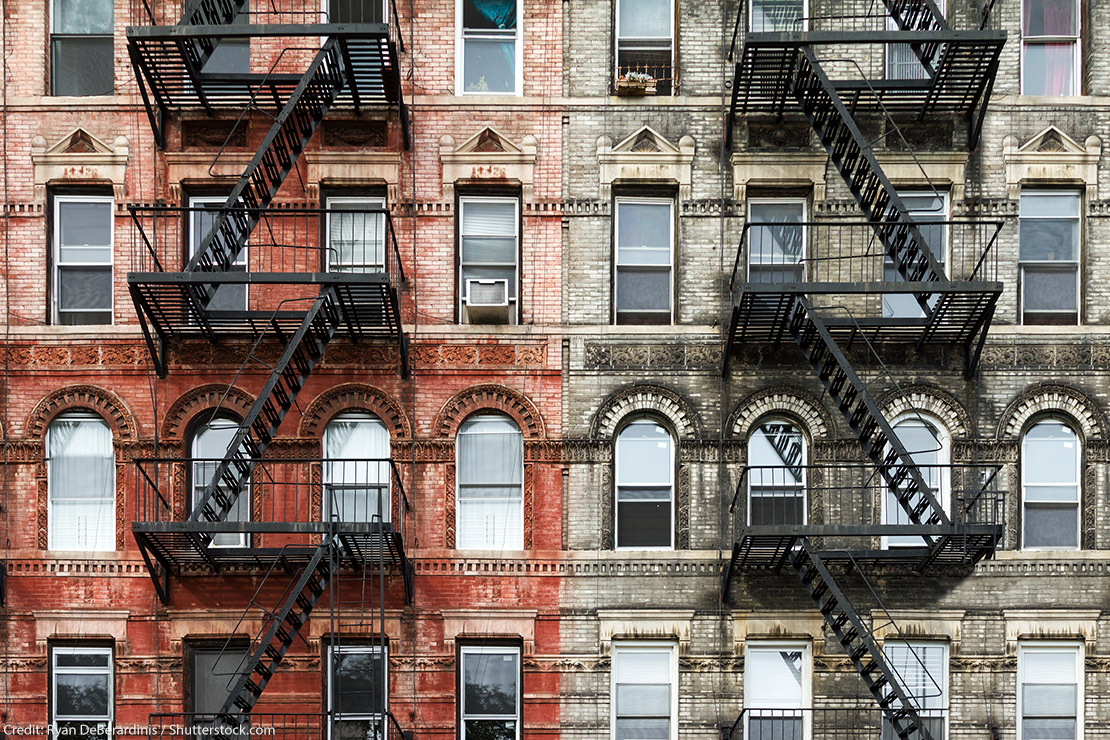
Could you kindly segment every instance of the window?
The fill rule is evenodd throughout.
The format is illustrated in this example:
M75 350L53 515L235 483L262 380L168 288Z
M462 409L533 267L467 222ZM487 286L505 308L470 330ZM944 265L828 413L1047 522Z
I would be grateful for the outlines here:
M209 726L214 725L215 715L219 713L228 697L243 665L250 655L249 647L246 643L236 641L225 643L190 646L191 690L188 703L194 715L192 725Z
M655 81L657 95L672 95L674 86L673 39L674 11L671 0L618 0L616 29L617 67L617 79L650 79Z
M947 675L948 661L947 645L940 642L916 642L886 641L882 649L886 659L897 675L901 677L903 689L916 706L917 712L933 740L946 740L946 716L948 701ZM897 733L884 716L882 723L882 740L898 740Z
M946 512L951 512L950 491L950 450L949 439L946 429L934 419L918 413L912 413L895 420L892 426L896 436L906 449L928 487ZM911 525L912 521L891 490L884 485L883 510L883 523L890 525ZM894 535L883 537L883 547L915 546L920 547L926 544L923 538L915 536Z
M388 736L383 725L388 707L388 668L387 651L384 645L331 645L328 650L327 694L328 710L334 723L334 734L328 735L335 740L379 740Z
M1079 192L1022 192L1020 199L1020 245L1021 315L1023 324L1077 324L1079 320L1079 304L1080 212L1081 201Z
M1074 430L1063 421L1047 419L1036 424L1026 432L1022 443L1023 547L1033 549L1077 549L1079 545L1079 504L1080 442Z
M228 418L215 418L203 423L194 434L192 440L192 497L189 509L195 508L212 479L220 463L227 453L239 427L239 422ZM250 522L250 491L249 482L245 482L229 513L222 520L226 522ZM215 533L210 543L210 547L249 547L249 538L246 533L234 532ZM217 487L228 493L224 483ZM218 507L213 499L212 506Z
M64 325L111 324L113 303L113 217L114 199L109 196L68 196L58 195L53 197L53 254L54 273L52 286L54 323Z
M746 648L744 686L744 703L747 721L747 737L751 740L801 740L808 735L809 718L806 712L810 699L809 677L811 672L809 646L803 643L762 644L749 642Z
M466 197L460 199L460 266L459 277L460 315L462 323L480 324L485 323L518 324L518 309L519 201L514 198L486 198Z
M323 510L326 521L354 522L390 521L390 489L391 473L389 433L379 417L364 413L345 413L334 418L327 426L324 433L325 465L325 500Z
M388 16L387 4L385 0L327 0L328 22L333 23L386 23Z
M250 72L250 37L220 37L217 45L201 69L202 74L213 75L246 74ZM250 0L244 0L242 7L232 20L231 25L245 25L250 23Z
M67 413L55 419L48 428L46 443L49 501L49 546L50 550L110 551L115 549L115 466L112 435L108 425L97 415L86 413Z
M462 51L456 54L456 85L458 94L490 94L513 95L521 94L522 79L519 34L520 0L457 0L457 26L460 32L455 46Z
M51 732L54 737L65 737L83 740L100 737L107 731L113 717L113 660L111 647L73 647L51 646L52 695L51 712Z
M1084 683L1083 666L1083 649L1081 644L1055 643L1018 643L1018 714L1020 718L1019 740L1081 740L1083 733L1082 715Z
M199 197L189 197L190 219L189 259L196 255L215 222L219 212L228 200L224 197L210 196ZM207 311L243 311L247 309L247 284L223 284L218 287L208 304ZM231 272L246 272L247 262L247 248L245 244L230 269Z
M943 271L947 261L947 210L948 199L946 193L899 193L909 216L917 223L919 232ZM912 294L902 293L884 293L882 297L882 309L884 318L925 318L920 305ZM894 283L905 282L902 276L897 270L889 257L884 257L884 281ZM935 305L940 295L933 295L929 302L931 306Z
M806 243L805 212L805 202L800 200L777 200L749 200L748 263L748 281L755 283L776 283L799 282L805 280L805 247Z
M927 80L929 75L910 44L886 44L886 79L913 80ZM888 30L896 31L900 29L893 17L889 17L887 24ZM937 8L943 17L946 9L946 4L944 0L935 0ZM940 59L942 44L932 58L935 66L935 60Z
M523 549L523 442L519 427L508 418L500 415L477 415L466 419L460 427L457 438L458 515L457 548L462 549Z
M1080 95L1080 23L1079 2L1075 0L1022 0L1022 95Z
M672 302L673 226L673 201L666 199L619 199L617 203L616 231L615 316L616 324L670 324L673 320Z
M521 707L520 679L521 675L520 651L517 647L484 646L466 646L461 648L460 693L460 740L516 740L520 739Z
M674 446L671 435L662 425L651 419L635 419L625 426L617 436L616 451L616 547L642 549L673 548Z
M109 95L114 93L114 64L113 41L114 9L112 0L86 0L82 3L71 0L53 0L51 16L51 94L61 96L80 96Z
M806 438L796 426L782 419L770 419L760 424L748 440L748 512L751 526L806 524Z
M807 30L808 25L805 18L806 10L805 0L750 0L751 32L794 32Z
M611 698L611 737L615 740L672 740L677 737L678 693L676 689L678 679L676 645L666 643L614 643L612 647Z
M330 197L326 199L327 217L327 235L326 269L330 272L366 273L385 272L386 217L384 212L385 198ZM376 208L379 212L366 212Z

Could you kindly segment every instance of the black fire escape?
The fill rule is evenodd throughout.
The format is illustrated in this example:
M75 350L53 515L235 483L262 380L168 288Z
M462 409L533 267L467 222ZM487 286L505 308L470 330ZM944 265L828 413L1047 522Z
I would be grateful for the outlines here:
M1001 502L995 484L997 471L987 466L920 464L922 449L907 449L876 401L876 388L899 390L877 355L877 348L928 356L960 349L967 376L974 372L1002 285L994 279L992 248L1002 224L918 213L909 207L880 167L875 149L910 150L901 129L937 120L966 120L968 149L976 147L1005 35L997 30L952 30L933 0L884 0L869 14L764 19L734 47L735 74L725 137L728 149L742 120L781 122L800 113L823 146L862 214L862 218L746 223L733 274L732 305L723 370L726 374L746 344L795 343L859 443L865 463L807 465L785 436L764 431L778 464L744 469L733 501L735 541L724 571L722 597L727 603L731 585L740 575L791 571L799 579L876 702L887 734L905 740L937 740L936 729L884 650L872 624L850 602L843 580L877 569L932 574L963 572L995 551L1002 538ZM757 711L746 709L727 737L800 737L785 720L761 721ZM758 511L745 502L757 487L762 495L809 495L809 517L785 506ZM889 54L894 46L912 54L911 63L876 74L865 61ZM874 502L884 498L896 512L883 512ZM821 718L807 718L818 737ZM946 255L933 253L947 241Z
M136 271L128 274L129 289L158 375L164 378L180 348L208 344L212 357L246 355L241 371L260 366L269 374L253 405L237 425L222 459L154 458L137 460L137 510L132 529L161 601L169 604L171 578L197 574L266 575L248 609L262 609L262 627L229 682L227 700L214 716L189 721L238 727L262 721L251 711L330 586L332 621L342 598L335 593L341 572L378 584L356 608L379 615L375 628L385 644L385 604L395 583L411 601L413 570L403 545L410 506L393 458L355 460L289 459L266 455L284 420L328 346L344 340L367 349L367 362L396 363L403 377L408 375L408 343L401 324L398 290L405 280L390 213L381 206L335 210L276 206L277 194L330 109L344 109L348 116L372 112L400 134L392 139L409 148L408 115L401 92L399 56L403 49L396 11L379 0L364 0L362 12L352 12L356 3L322 3L317 0L249 4L247 0L189 0L166 4L167 19L158 4L143 0L140 25L128 28L128 50L158 146L167 146L167 121L175 115L238 113L237 126L260 121L270 127L222 206L199 208L157 206L132 208ZM258 48L266 66L231 70L224 49ZM382 708L378 738L401 736L396 720ZM303 736L313 723L300 720L290 731ZM313 731L330 735L319 718ZM351 232L336 239L337 223Z

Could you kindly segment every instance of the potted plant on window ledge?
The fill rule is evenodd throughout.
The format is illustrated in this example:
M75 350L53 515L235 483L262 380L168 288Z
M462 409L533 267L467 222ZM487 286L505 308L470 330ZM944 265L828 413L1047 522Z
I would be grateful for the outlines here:
M622 96L633 96L654 95L656 91L656 80L650 75L644 72L630 71L617 76L615 88L616 94Z

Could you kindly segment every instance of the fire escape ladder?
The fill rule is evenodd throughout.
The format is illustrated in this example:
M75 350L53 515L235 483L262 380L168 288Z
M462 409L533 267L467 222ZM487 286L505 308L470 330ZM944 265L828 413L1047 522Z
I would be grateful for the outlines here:
M917 706L904 689L897 673L889 663L870 630L856 612L849 600L808 538L802 538L789 555L791 565L867 687L900 740L933 740L933 736L917 711Z
M877 236L883 246L885 254L904 280L911 282L947 282L945 273L904 204L877 161L869 141L860 130L852 115L821 66L811 46L803 46L797 56L794 74L793 91L802 110ZM934 312L929 293L915 293L914 297L926 316L931 318Z
M950 31L951 29L934 0L882 0L890 17L902 31ZM942 45L936 41L927 43L911 43L910 48L921 63L928 77L932 78L936 74L932 63Z
M859 442L863 450L872 461L893 495L915 525L932 525L951 526L951 521L925 480L909 453L897 436L824 323L805 296L797 296L787 329L800 348ZM925 537L933 550L939 549L945 539Z
M214 218L212 226L184 271L228 271L236 260L246 241L287 176L294 168L298 158L345 85L347 77L340 40L332 37L322 47L281 110L243 174ZM206 306L214 291L213 286L198 286L202 306Z
M799 475L803 459L803 446L799 436L791 431L790 426L783 424L774 423L762 426L764 433L776 455L785 467Z
M286 338L278 334L284 344L284 350L250 410L244 418L223 459L216 468L210 483L196 502L188 521L223 521L250 480L255 467L275 435L278 428L343 320L334 288L324 287L305 315L297 331ZM204 547L210 543L212 534L203 533L198 535Z
M241 667L239 674L218 715L220 721L232 726L240 726L245 722L269 681L277 670L291 645L297 638L317 603L329 585L334 565L340 554L339 539L333 534L327 534L290 588L286 592L278 610L267 615L247 661Z
M199 0L186 3L180 24L184 26L231 26L237 18L246 14L248 0ZM192 73L199 74L218 46L221 38L205 36L184 37L182 43Z

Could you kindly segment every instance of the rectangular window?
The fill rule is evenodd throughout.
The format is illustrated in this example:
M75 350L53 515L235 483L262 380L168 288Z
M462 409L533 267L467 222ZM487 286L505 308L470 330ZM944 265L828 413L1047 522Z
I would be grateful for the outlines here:
M910 44L886 44L886 79L913 80L925 80L929 78L925 68L913 50ZM945 0L936 0L936 5L941 14L945 15L946 5ZM898 25L891 16L887 23L888 30L900 30ZM942 56L939 49L933 57L934 62Z
M211 196L197 197L189 197L189 259L195 256L215 222L218 212L226 202L226 197ZM208 312L225 311L246 311L248 296L247 284L224 284L217 288L207 307ZM246 272L248 247L244 246L231 268L231 272Z
M327 22L334 23L385 23L388 17L387 0L327 0L328 17Z
M520 249L519 228L519 200L515 198L464 197L460 199L460 228L459 312L461 323L480 324L516 324L519 320L517 293L519 281L518 258Z
M109 196L58 196L53 197L53 248L52 257L54 268L52 291L54 323L64 325L112 324L113 299L113 219L114 199Z
M801 200L768 199L749 201L748 208L749 227L748 236L748 281L755 283L780 283L799 282L805 280L806 229L804 224L806 211L805 202Z
M1080 13L1078 0L1022 0L1022 94L1055 96L1080 94Z
M677 654L675 645L664 643L614 643L612 648L611 695L611 737L615 740L671 740L677 737Z
M674 12L671 0L618 0L616 29L617 67L617 80L640 80L654 83L656 95L672 95L674 88L673 38Z
M750 23L752 32L797 32L807 30L806 9L805 0L750 0Z
M111 95L114 91L114 65L113 42L114 9L112 0L88 0L82 3L71 0L53 0L51 16L51 94L61 96L78 96Z
M521 667L519 648L495 646L466 646L461 648L459 678L460 740L518 740L521 735L521 693L520 689Z
M1020 720L1018 740L1081 740L1083 733L1082 715L1084 682L1083 678L1083 650L1081 644L1053 643L1024 643L1018 645L1018 713Z
M327 219L327 234L326 269L330 272L365 273L383 272L385 268L386 221L385 198L344 197L330 197L326 199ZM375 209L379 212L368 212Z
M191 692L188 703L194 715L193 725L210 726L214 723L215 715L219 713L228 697L243 665L250 653L247 644L235 643L226 645L222 644L213 644L191 647Z
M64 414L56 418L48 427L46 443L49 507L49 534L48 547L52 550L95 551L111 551L115 549L115 463L111 430L99 416L79 412Z
M1079 513L1082 454L1078 436L1068 425L1058 420L1048 418L1037 423L1023 436L1021 461L1023 509L1022 534L1022 547L1028 549L1078 549L1080 542L1080 520Z
M920 234L943 271L947 263L948 228L945 223L948 218L948 199L946 193L898 193L909 215L916 223ZM902 293L890 293L882 295L882 309L884 318L924 318L924 313L913 295ZM888 256L884 261L884 282L905 282ZM933 306L940 297L934 294L929 305Z
M520 95L522 83L519 26L521 0L458 0L457 9L458 37L456 41L456 59L456 85L458 94L485 94Z
M101 737L113 719L113 660L111 647L73 647L51 646L51 723L53 736L85 740Z
M804 643L781 643L767 644L749 643L746 650L744 685L744 704L747 720L747 738L763 740L801 740L808 735L809 718L805 710L809 707L810 647Z
M1020 197L1019 256L1021 291L1021 319L1023 324L1075 325L1079 323L1079 264L1081 248L1081 198L1079 192L1023 192Z
M948 650L946 644L939 642L903 642L887 641L883 646L883 653L890 665L901 678L904 691L915 704L919 715L934 740L946 740L946 712L948 705L947 673L948 665ZM894 727L884 718L882 724L882 740L899 740Z
M618 199L617 204L616 226L615 319L617 324L673 324L673 286L672 275L674 235L673 201L669 199Z
M250 37L222 37L201 70L202 74L211 75L245 74L250 72ZM250 23L249 9L251 0L245 0L242 8L233 19L231 25L245 25Z
M327 691L328 709L333 722L334 733L329 736L335 740L366 740L389 737L384 726L387 708L388 664L386 647L380 645L331 645L328 654Z

